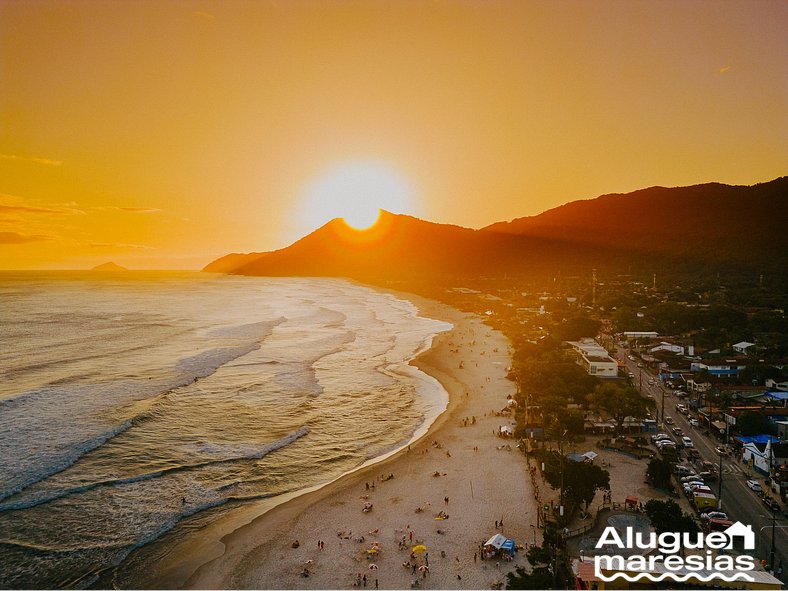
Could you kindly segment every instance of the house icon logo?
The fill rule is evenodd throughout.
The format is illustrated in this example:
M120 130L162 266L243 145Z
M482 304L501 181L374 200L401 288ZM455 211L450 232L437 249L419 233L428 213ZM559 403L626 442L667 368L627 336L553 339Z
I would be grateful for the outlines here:
M737 535L743 537L745 550L755 550L755 535L750 525L746 525L738 521L723 531L730 538L726 549L731 549L734 543L734 539Z

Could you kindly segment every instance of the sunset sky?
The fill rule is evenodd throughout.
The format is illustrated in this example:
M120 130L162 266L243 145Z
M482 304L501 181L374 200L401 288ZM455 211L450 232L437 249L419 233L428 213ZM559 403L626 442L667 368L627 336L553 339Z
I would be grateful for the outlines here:
M475 227L540 212L571 200L659 185L676 186L712 181L751 185L788 173L788 2L502 1L159 1L70 1L0 0L0 269L86 268L110 260L131 268L199 268L223 253L281 248L335 216L355 207L358 198L435 221Z

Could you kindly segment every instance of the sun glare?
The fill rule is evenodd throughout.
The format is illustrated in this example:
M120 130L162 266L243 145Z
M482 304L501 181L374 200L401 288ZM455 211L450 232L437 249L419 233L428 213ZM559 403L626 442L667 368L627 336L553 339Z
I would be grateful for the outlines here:
M412 190L409 184L396 170L378 163L357 162L340 166L327 171L307 188L304 210L304 222L313 229L322 225L334 218L343 218L350 227L359 230L367 229L375 224L379 217L381 209L396 213L411 213Z

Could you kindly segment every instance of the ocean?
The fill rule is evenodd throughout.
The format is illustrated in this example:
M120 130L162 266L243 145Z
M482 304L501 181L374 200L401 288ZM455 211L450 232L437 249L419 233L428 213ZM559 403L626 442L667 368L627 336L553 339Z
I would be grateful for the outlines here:
M334 279L232 277L197 273L2 272L0 276L0 513L0 588L86 588L101 578L120 586L135 587L134 568L116 569L133 551L165 538L173 541L240 506L323 483L403 445L445 408L448 397L437 381L407 364L450 324L421 317L412 303L361 285Z

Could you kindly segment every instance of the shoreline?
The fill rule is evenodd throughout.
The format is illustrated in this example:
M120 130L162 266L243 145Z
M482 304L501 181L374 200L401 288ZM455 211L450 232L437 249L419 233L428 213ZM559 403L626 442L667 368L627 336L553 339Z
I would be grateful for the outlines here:
M232 587L291 588L345 588L351 585L348 575L344 575L345 582L325 580L321 583L315 575L309 579L295 576L289 582L268 573L271 569L259 565L282 565L288 562L286 557L272 555L281 550L282 543L297 534L299 523L311 519L307 514L317 511L322 517L324 506L337 506L336 498L357 498L356 489L363 491L369 480L374 481L376 472L396 470L399 475L405 470L411 483L421 482L415 489L432 486L431 473L427 477L411 474L415 457L412 447L424 448L431 438L446 438L456 426L460 410L469 406L467 381L458 376L463 370L451 370L452 344L468 334L495 333L477 317L459 311L444 304L415 295L391 290L381 290L415 305L419 315L451 323L453 328L434 336L430 347L416 355L408 364L439 382L448 395L448 404L429 424L423 423L403 447L373 459L331 481L278 497L276 501L257 503L208 525L175 547L148 582L155 588L228 588ZM513 394L514 386L505 377L505 369L510 363L508 341L499 333L495 334L504 346L496 356L481 357L488 372L497 363L499 386ZM335 522L329 518L323 523L325 544L336 545ZM521 466L521 486L527 486L525 459L519 454L513 453ZM306 560L286 565L286 570L298 574ZM320 554L343 553L341 538L338 547ZM504 393L492 408L499 408L506 402ZM491 522L488 530L478 534L486 539L493 530ZM445 588L459 588L456 580ZM527 518L520 498L519 511ZM377 506L372 512L391 511ZM356 517L354 510L352 515L338 515L339 518ZM385 547L390 547L392 542L380 540ZM500 507L493 512L504 513L504 508ZM381 482L378 491L389 485ZM493 436L486 430L486 441Z

